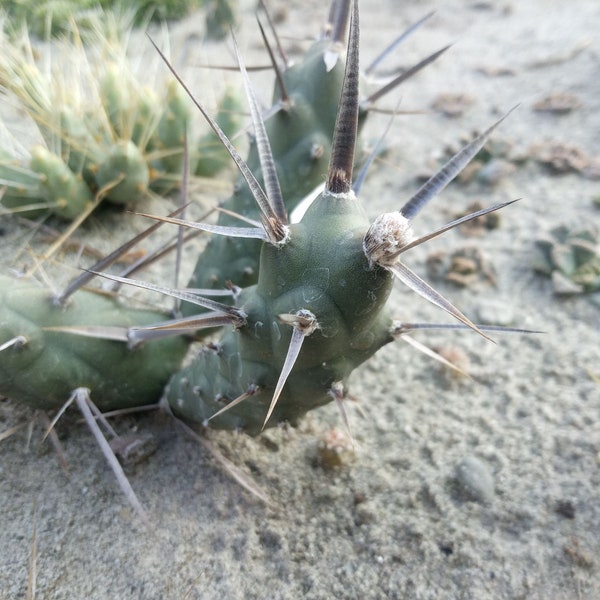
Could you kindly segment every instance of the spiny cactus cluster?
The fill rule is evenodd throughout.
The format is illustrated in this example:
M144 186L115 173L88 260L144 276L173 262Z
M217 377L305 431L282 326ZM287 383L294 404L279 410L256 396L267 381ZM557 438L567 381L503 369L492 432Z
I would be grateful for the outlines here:
M158 92L135 73L119 26L107 14L108 23L96 22L95 28L84 37L85 47L78 33L44 50L52 56L39 59L25 34L16 46L4 40L7 51L0 60L0 83L19 103L36 124L42 139L21 158L5 149L0 157L0 184L3 188L2 206L30 216L45 208L63 219L74 220L103 199L120 205L131 205L151 194L162 194L179 186L184 168L184 144L189 144L189 159L192 172L213 175L224 166L222 150L210 134L199 137L193 133L191 103L173 78ZM235 134L241 125L240 104L232 89L226 91L219 108L219 120L229 136Z
M60 294L40 296L29 305L26 323L0 331L0 365L10 365L0 372L0 391L26 403L30 398L11 378L14 369L22 373L28 352L39 347L38 334L60 346L75 335L97 345L94 352L106 354L107 364L118 360L123 370L134 364L136 352L153 349L165 337L174 335L180 346L171 351L171 360L178 361L182 335L226 325L216 341L204 347L181 372L174 369L163 399L179 418L219 428L240 429L252 434L284 421L294 423L308 411L333 400L342 406L350 373L385 345L421 327L468 327L487 338L486 328L476 325L403 263L403 253L451 229L509 204L496 205L459 218L427 235L416 236L411 225L417 215L464 167L482 147L497 123L464 147L398 209L370 221L358 196L360 185L352 182L358 129L373 96L361 102L359 91L359 41L358 2L333 2L326 37L311 49L297 69L279 70L276 112L265 121L240 57L240 64L254 126L254 143L245 162L216 121L196 98L194 103L239 168L243 179L228 208L234 208L216 225L190 222L176 216L158 217L154 229L164 222L211 231L226 240L222 246L212 243L197 265L194 283L202 266L209 274L203 289L179 290L104 273L106 278L166 294L186 303L185 316L144 326L148 315L132 311L130 325L109 299L108 310L92 310L99 316L93 320L71 306L98 301L78 289L137 240L132 241L96 265ZM395 278L460 321L455 326L398 322L389 311L388 300ZM322 162L327 163L324 188L297 223L289 215L301 197L318 183ZM102 362L103 374L117 390L131 382ZM0 316L0 323L14 320L15 302L6 295ZM350 31L347 54L338 48L350 19ZM80 390L89 386L74 376L65 385ZM222 264L235 263L227 286ZM26 383L38 386L45 376L41 373ZM217 293L231 300L220 302L207 296ZM258 247L250 249L240 243L250 239ZM79 408L88 412L79 390ZM433 59L439 52L416 66L413 72ZM54 351L49 345L41 349L51 356ZM93 382L87 395L95 399Z

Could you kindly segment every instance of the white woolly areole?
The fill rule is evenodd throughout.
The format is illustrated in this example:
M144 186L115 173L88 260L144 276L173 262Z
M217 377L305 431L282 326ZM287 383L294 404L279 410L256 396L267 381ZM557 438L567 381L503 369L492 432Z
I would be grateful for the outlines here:
M399 255L403 247L410 243L414 238L410 225L409 220L398 212L380 214L370 227L363 241L363 248L366 255L369 260L370 264L374 263L383 266L390 266L396 263Z

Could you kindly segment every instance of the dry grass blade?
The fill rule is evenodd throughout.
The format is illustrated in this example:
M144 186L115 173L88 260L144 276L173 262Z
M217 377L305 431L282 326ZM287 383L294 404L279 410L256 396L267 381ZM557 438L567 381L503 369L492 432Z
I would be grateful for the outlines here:
M351 443L352 447L355 448L355 444L347 412L344 405L344 400L343 385L340 381L338 384L334 384L331 389L330 394L334 399L339 412L343 423Z
M33 525L32 538L29 562L27 587L26 596L26 600L35 600L36 596L37 580L37 515L38 511L37 506L37 502L34 502L32 521Z
M1 432L0 433L0 442L1 442L9 438L16 433L29 425L29 420L19 424L11 427Z
M206 439L201 436L182 421L173 416L178 426L193 439L202 445L217 461L224 469L226 473L230 476L240 485L258 499L271 508L276 508L272 501L264 491L257 486L255 482L251 479L221 453Z
M75 398L75 394L72 394L58 411L56 414L47 426L44 434L42 438L42 443L54 429L55 426L69 406L74 402Z
M73 221L55 243L42 255L41 260L42 263L50 259L61 247L97 207L102 201L103 197L99 192L94 201L86 207L86 209Z
M50 426L50 419L46 412L42 411L36 411L36 417L39 418L43 426L47 432L47 435L53 448L56 453L60 467L67 478L71 476L68 467L68 462L63 448L55 429Z

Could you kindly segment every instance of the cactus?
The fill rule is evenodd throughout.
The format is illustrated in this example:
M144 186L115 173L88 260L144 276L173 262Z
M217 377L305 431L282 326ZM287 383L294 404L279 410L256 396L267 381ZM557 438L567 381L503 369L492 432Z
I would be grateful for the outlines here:
M10 209L14 212L18 211L23 216L32 218L44 212L47 204L43 199L40 184L40 177L29 169L22 166L8 154L0 150L0 196L0 201L3 207Z
M265 125L268 139L276 162L275 166L287 211L291 213L304 198L322 183L331 152L331 140L337 112L337 104L343 80L345 58L341 47L347 26L349 1L332 3L331 20L327 23L323 37L311 46L301 61L281 71L276 62L277 82L273 96L273 105ZM253 284L258 280L260 244L257 240L214 237L208 243L203 253L199 256L195 270L188 284L190 288L221 288L229 281L243 288ZM220 212L217 223L221 227L238 226L240 222L236 215L255 220L260 218L251 192L240 177L233 195L220 206L230 212ZM443 48L405 72L360 103L358 127L362 128L372 103L439 56L447 48ZM246 162L258 180L263 181L258 145L253 142ZM182 314L187 316L198 313L198 306L184 302L181 307ZM415 29L416 25L397 39L390 47L394 46Z
M235 0L205 0L206 20L206 34L209 39L220 40L226 37L231 29L236 23L235 12Z
M93 196L81 176L73 173L62 159L49 151L45 147L37 145L31 151L30 169L40 175L40 187L43 197L54 204L50 205L54 213L66 219L72 219L85 210L93 201Z
M446 186L482 147L497 123L461 150L398 211L381 215L371 224L352 189L352 174L359 117L358 84L358 7L354 1L348 55L325 187L298 224L289 224L265 127L249 85L248 90L260 161L265 178L265 193L247 165L200 103L196 103L235 160L260 210L260 220L251 228L210 228L214 232L262 239L258 283L243 290L231 310L220 309L223 319L234 326L215 343L203 349L188 366L171 378L165 395L172 411L184 419L221 429L241 429L252 435L284 421L294 423L308 411L336 399L343 400L349 374L384 345L412 330L413 326L395 322L386 306L395 277L462 323L487 338L484 332L399 260L402 253L458 225L504 207L506 203L483 209L458 219L432 233L418 238L413 235L410 222L431 199ZM204 226L179 219L156 219L194 227ZM213 316L206 318L206 326L214 324ZM197 328L201 319L196 319L190 327Z
M464 167L483 146L498 122L457 153L399 209L370 221L351 186L360 117L358 59L358 3L353 0L348 51L333 134L325 187L298 223L290 223L272 150L281 140L269 145L268 131L242 65L255 130L256 176L200 102L193 100L236 163L258 208L258 217L247 227L206 226L170 216L155 219L226 234L259 240L261 248L257 283L240 291L232 290L233 306L190 293L138 282L139 287L165 292L183 301L194 302L210 312L157 324L158 315L123 308L113 300L80 290L69 299L81 280L50 302L48 293L30 284L3 283L0 324L0 393L43 408L55 408L69 393L76 401L93 430L92 419L83 389L87 387L102 409L140 403L144 382L138 380L138 351L150 354L139 366L141 373L154 377L173 371L187 345L179 336L168 342L161 337L228 323L231 327L213 344L202 349L186 368L173 374L165 390L165 400L177 417L222 429L242 429L251 435L284 421L294 424L308 411L334 400L340 405L346 393L348 376L383 346L421 327L470 328L487 338L486 331L500 328L477 326L404 264L401 254L457 226L506 206L509 202L476 211L419 238L412 233L412 220ZM387 305L395 278L461 322L453 326L412 324L395 321ZM28 376L38 355L51 362L56 354L66 353L57 379L51 383L58 391L56 398L44 398L45 390L40 387L52 365L40 362L40 378ZM128 278L105 275L118 282L135 283ZM102 387L106 378L118 391ZM90 355L96 368L89 369ZM257 177L263 178L264 191Z
M119 140L109 151L104 161L99 165L96 177L96 182L99 187L107 189L106 197L115 203L131 204L148 192L150 180L150 171L148 165L138 147L131 140Z

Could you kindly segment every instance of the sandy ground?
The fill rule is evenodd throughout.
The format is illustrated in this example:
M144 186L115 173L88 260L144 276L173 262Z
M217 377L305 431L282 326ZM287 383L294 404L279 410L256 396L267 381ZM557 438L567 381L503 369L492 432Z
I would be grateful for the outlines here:
M520 202L503 211L501 227L475 239L456 231L411 252L405 261L423 275L430 252L476 245L495 271L495 285L484 280L462 289L442 282L437 286L470 316L547 332L541 335L497 335L494 345L469 332L421 333L418 341L467 353L472 380L451 378L437 365L405 344L390 345L353 375L352 386L364 414L351 406L348 410L358 449L353 463L332 472L315 465L317 441L331 425L342 427L334 405L311 414L297 430L272 430L255 439L229 433L212 433L211 442L270 495L270 508L238 486L198 444L176 432L166 419L154 416L116 421L120 430L152 431L160 442L157 453L128 472L131 482L151 516L151 532L136 519L89 434L73 415L58 426L71 472L67 479L48 444L40 445L38 429L28 450L23 432L2 442L0 469L0 598L25 598L34 527L37 546L37 598L249 599L253 598L568 599L600 597L600 385L591 377L600 375L600 309L583 295L559 300L548 280L532 272L533 240L560 223L582 227L600 219L591 199L599 194L598 182L577 172L555 175L531 159L493 187L476 182L451 185L414 224L421 233L440 225L478 199L487 204L522 197ZM521 104L494 136L511 144L515 154L531 155L531 144L572 143L591 156L600 156L599 4L594 0L503 2L394 2L361 2L362 52L365 63L395 34L434 8L436 16L398 52L406 65L447 43L455 44L445 56L382 105L393 108L401 94L404 109L430 108L440 94L466 93L473 101L460 117L450 118L437 111L395 119L389 139L390 153L374 169L362 192L372 215L398 207L419 186L415 175L428 171L432 157L464 135L482 129L515 104ZM315 35L324 17L323 3L290 1L281 29L296 39ZM444 321L437 311L399 287L394 300L399 319L412 321ZM575 94L581 106L563 115L533 111L533 104L554 92ZM6 400L0 404L2 430L21 422L31 413ZM247 51L261 57L255 23L249 15L240 34ZM3 220L5 264L19 233L13 223ZM174 40L184 39L201 20L196 18L174 26ZM388 118L378 115L369 122L366 138L377 139ZM466 460L473 481L471 489L460 484L456 468Z

